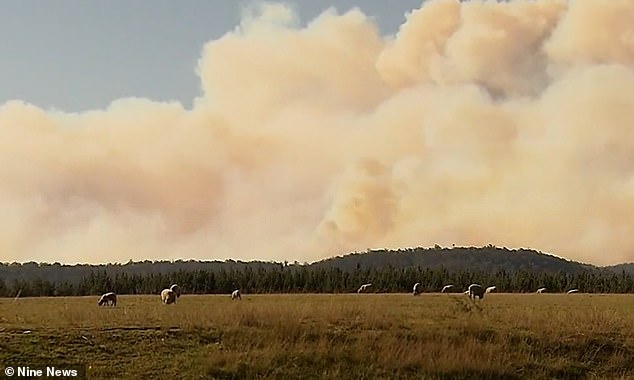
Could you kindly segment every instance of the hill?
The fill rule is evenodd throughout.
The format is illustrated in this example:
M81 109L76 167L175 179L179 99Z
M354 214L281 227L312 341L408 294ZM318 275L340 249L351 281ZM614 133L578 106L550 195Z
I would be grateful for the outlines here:
M537 273L554 273L561 272L573 274L600 268L590 265L567 260L559 257L528 249L510 249L497 247L490 245L485 247L465 247L443 248L437 246L433 248L415 248L392 251L388 250L373 250L362 253L357 253L331 258L312 264L313 267L337 267L345 271L352 271L356 269L379 268L390 266L397 268L420 267L435 269L443 267L449 271L464 270L487 272L495 272L501 270L508 272L515 272L521 270Z
M0 278L7 284L17 280L26 280L39 279L55 283L63 282L76 283L93 273L104 273L113 277L120 274L145 276L151 274L166 274L179 272L207 271L211 272L228 271L241 271L248 268L254 271L287 267L295 270L304 268L310 270L336 268L348 272L360 269L402 268L417 267L433 269L444 268L449 271L465 270L492 273L502 270L510 273L522 270L535 273L562 273L576 274L591 270L599 270L600 268L590 265L567 260L530 249L513 249L501 248L489 245L485 247L423 248L415 248L395 250L373 250L362 253L354 253L327 259L310 264L295 264L255 261L248 262L228 260L224 261L200 261L194 260L129 262L125 264L113 264L91 265L86 264L70 265L27 262L29 263L8 263L0 264ZM609 268L619 273L623 270L634 271L634 263Z
M626 273L634 275L634 263L623 263L625 264L620 264L612 266L604 267L606 269L615 273L622 273L623 271Z

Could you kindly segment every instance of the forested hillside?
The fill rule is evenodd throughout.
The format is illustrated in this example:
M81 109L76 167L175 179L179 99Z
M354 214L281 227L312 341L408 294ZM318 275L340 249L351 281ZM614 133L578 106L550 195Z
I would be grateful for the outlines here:
M209 293L227 293L239 287L245 293L309 292L353 292L363 283L373 283L372 292L409 292L414 282L420 282L425 292L437 292L446 284L455 284L454 291L462 291L469 284L475 282L488 286L495 285L500 292L533 292L541 286L553 292L561 292L571 288L578 288L583 292L620 293L634 292L634 275L623 270L619 271L613 267L609 270L566 260L532 250L513 250L489 246L480 248L421 248L392 251L371 251L332 258L311 264L260 262L215 261L211 262L189 261L131 262L126 264L84 265L39 264L35 263L0 265L0 297L31 296L92 295L112 290L120 294L154 294L173 283L179 283L186 293L204 294Z
M590 265L567 260L533 250L523 249L510 249L497 247L490 245L485 247L462 247L444 248L437 246L433 248L415 248L396 250L376 250L332 258L313 264L317 267L336 267L347 271L359 268L379 268L390 266L397 268L405 268L415 266L419 266L427 268L444 268L450 271L468 269L472 271L494 272L501 270L512 272L522 270L539 273L556 273L561 271L567 273L579 273L597 268Z
M606 267L604 268L613 272L618 273L625 272L634 275L634 263L625 263L627 264L622 264L611 266Z

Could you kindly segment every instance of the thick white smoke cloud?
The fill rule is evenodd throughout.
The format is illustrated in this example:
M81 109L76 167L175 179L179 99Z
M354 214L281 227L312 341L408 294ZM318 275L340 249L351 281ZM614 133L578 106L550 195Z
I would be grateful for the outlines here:
M173 258L290 260L307 261L367 248L443 245L486 245L529 247L600 265L634 260L634 22L634 2L629 0L515 1L510 2L431 0L410 13L394 38L381 37L372 21L357 9L340 15L330 9L302 28L292 10L281 4L264 4L249 11L236 29L205 46L198 67L203 93L192 108L140 99L120 99L104 110L73 114L48 111L14 100L0 107L0 261L99 262Z

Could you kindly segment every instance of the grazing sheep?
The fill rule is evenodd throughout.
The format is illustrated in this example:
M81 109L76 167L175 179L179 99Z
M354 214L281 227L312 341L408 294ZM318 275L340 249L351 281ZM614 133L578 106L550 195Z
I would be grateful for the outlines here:
M579 291L579 290L575 288L576 289L572 289L568 291L567 290L567 294L569 294L578 293Z
M421 287L419 282L418 282L414 284L413 289L413 295L415 296L420 295L421 291Z
M541 288L537 289L536 293L540 293L539 294L543 293L548 289L544 287Z
M169 289L164 289L161 293L161 298L163 303L168 304L176 303L176 299L177 297L175 292Z
M360 286L360 287L357 291L357 293L360 293L364 292L369 289L372 285L371 283L367 283Z
M449 284L444 286L443 287L441 291L441 293L444 293L452 288L453 288L453 284Z
M468 288L467 292L468 292L469 297L475 300L476 296L480 299L484 299L485 292L481 285L477 284L471 284Z
M181 294L181 292L180 287L176 284L172 284L169 289L173 291L176 295L177 298L179 298Z
M485 293L490 293L496 290L496 286L489 286L491 287L487 287L485 291Z
M117 300L116 294L113 292L109 292L104 294L99 298L98 305L100 306L107 305L116 306Z
M239 289L235 289L231 294L231 299L233 300L237 299L241 300L241 294Z

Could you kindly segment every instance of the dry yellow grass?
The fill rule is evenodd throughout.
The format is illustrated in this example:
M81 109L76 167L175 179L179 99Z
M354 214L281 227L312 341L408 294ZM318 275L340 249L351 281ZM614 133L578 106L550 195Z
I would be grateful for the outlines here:
M425 294L419 297L400 294L349 295L245 295L242 301L231 301L228 296L182 296L176 305L162 305L159 296L120 296L117 308L97 307L97 297L10 299L0 299L0 364L55 361L80 362L89 366L88 374L93 378L196 378L249 379L312 378L316 379L381 378L477 379L634 378L634 295L526 295L492 294L475 304L462 294Z

